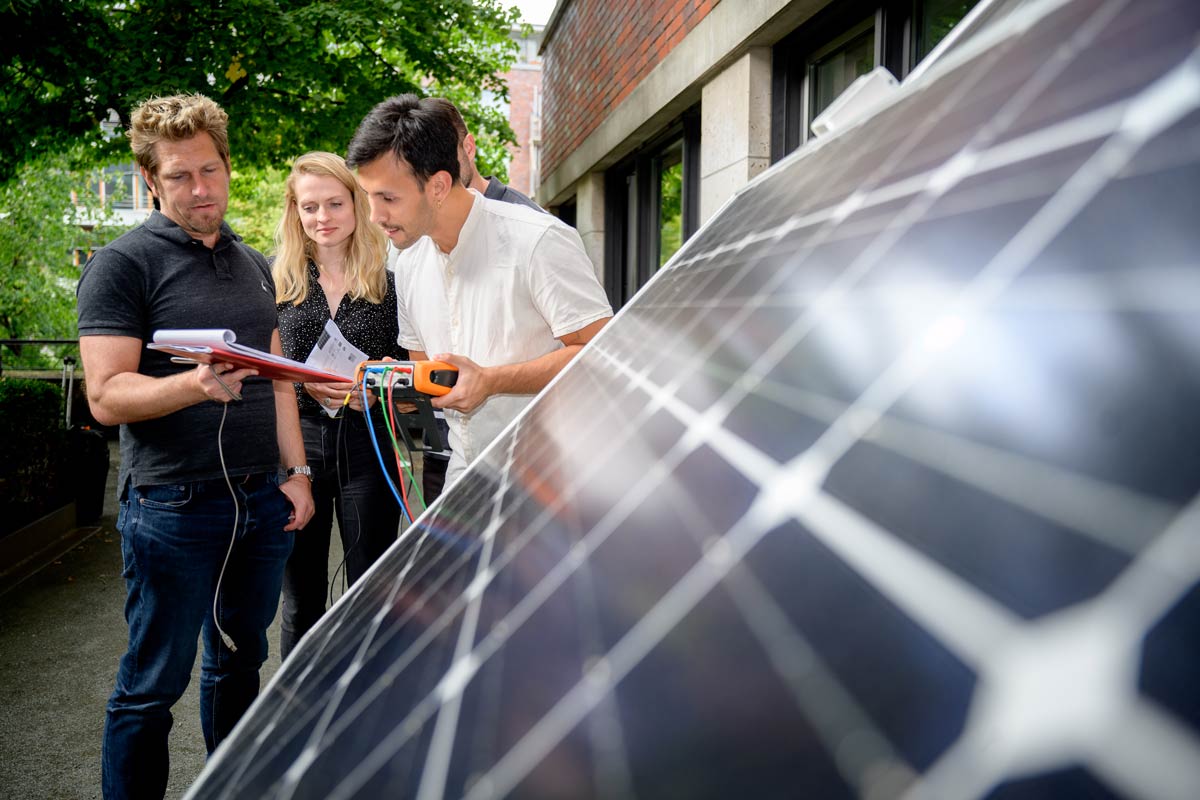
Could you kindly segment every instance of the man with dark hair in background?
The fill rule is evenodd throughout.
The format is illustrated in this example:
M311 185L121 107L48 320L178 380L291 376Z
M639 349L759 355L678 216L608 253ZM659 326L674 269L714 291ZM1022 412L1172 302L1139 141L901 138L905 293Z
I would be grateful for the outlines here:
M450 484L611 318L612 311L576 231L551 216L523 206L491 200L467 189L463 182L455 109L444 101L401 94L378 105L361 123L349 146L347 161L368 194L373 217L399 251L394 262L398 300L399 341L417 361L429 354L458 368L458 382L450 393L432 400L433 406L447 410L453 452L446 480Z
M493 176L485 177L479 173L476 162L477 149L474 136L469 133L460 112L450 101L443 98L427 98L431 103L442 105L454 124L457 137L462 175L461 180L467 188L473 189L489 199L524 205L539 211L545 211L525 194L503 183Z
M129 135L136 162L159 208L142 224L97 252L84 269L78 288L80 346L91 412L101 424L120 425L121 465L118 486L129 640L107 708L103 745L103 794L106 799L164 797L168 780L171 709L189 683L200 635L204 642L200 688L201 724L208 753L229 733L259 692L259 670L267 654L266 631L278 607L283 571L295 531L307 524L313 505L294 392L289 382L244 382L256 372L224 363L183 368L144 345L160 329L211 328L234 330L239 343L280 355L273 286L265 258L247 245L224 223L230 178L227 115L215 102L199 94L149 99L133 111ZM280 466L287 467L288 478L280 483Z

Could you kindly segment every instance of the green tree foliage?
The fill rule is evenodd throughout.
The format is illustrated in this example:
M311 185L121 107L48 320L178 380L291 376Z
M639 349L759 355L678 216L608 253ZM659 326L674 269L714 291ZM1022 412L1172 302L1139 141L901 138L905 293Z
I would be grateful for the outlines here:
M97 191L98 171L73 169L69 165L75 159L64 155L39 157L22 165L14 177L0 186L0 338L67 338L76 335L74 293L79 273L71 254L76 250L84 254L121 232L111 213L111 201L102 205Z
M921 58L928 54L966 15L978 2L978 0L932 0L922 7L920 38L919 46Z
M107 161L123 158L122 142L102 137L99 126L114 110L125 124L132 107L147 96L199 91L218 101L231 115L231 146L237 166L276 166L310 149L343 152L358 122L376 102L404 91L451 97L459 104L470 127L483 138L513 139L502 112L479 101L484 91L503 97L508 92L497 76L515 60L516 45L507 37L518 12L504 9L496 0L79 0L10 0L0 3L0 26L6 41L0 61L0 178L5 181L28 159L86 141L88 155Z
M682 245L682 201L683 173L682 160L669 167L663 168L660 179L660 214L659 267L663 267Z
M70 257L75 248L86 252L117 235L100 207L94 192L94 166L129 160L128 142L105 124L115 112L118 127L126 125L132 107L149 96L198 91L216 99L229 113L234 172L228 221L251 245L270 253L281 208L283 180L293 158L312 149L343 153L359 121L379 100L403 92L447 96L457 104L480 143L480 168L503 177L506 141L514 139L503 112L482 98L507 96L499 76L515 60L516 46L508 37L518 12L504 9L498 0L43 0L0 0L0 26L7 42L0 54L0 338L68 338L75 335L74 288L79 274Z
M273 254L275 230L283 211L284 186L291 164L281 167L234 169L230 187L230 201L226 219L235 232L242 236L246 243L265 254Z

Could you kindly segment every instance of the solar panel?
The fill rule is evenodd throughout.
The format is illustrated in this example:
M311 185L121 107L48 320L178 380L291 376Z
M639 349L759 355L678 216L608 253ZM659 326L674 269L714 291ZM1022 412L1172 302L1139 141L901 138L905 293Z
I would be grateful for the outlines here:
M805 148L748 186L712 220L315 630L285 665L188 795L192 798L562 797L1193 798L1200 795L1200 392L1200 5L1186 0L1024 2L976 32L864 124Z

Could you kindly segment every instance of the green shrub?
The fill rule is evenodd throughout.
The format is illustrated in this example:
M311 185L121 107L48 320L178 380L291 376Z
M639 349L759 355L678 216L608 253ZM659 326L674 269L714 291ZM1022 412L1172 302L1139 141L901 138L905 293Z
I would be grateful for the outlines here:
M51 382L27 379L0 378L0 536L6 535L72 500L67 458L66 431L63 421L63 398L61 388Z

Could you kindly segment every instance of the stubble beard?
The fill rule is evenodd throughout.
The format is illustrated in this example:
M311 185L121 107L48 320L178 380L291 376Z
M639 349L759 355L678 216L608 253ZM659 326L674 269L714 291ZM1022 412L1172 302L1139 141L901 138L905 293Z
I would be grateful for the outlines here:
M183 214L187 229L193 232L205 235L210 235L218 232L224 220L226 209L222 208L212 213L192 213L190 209Z

